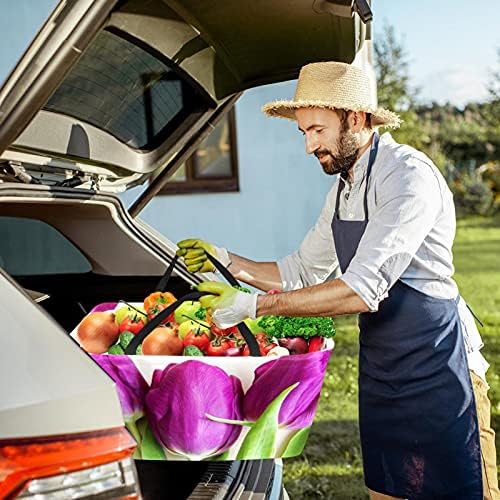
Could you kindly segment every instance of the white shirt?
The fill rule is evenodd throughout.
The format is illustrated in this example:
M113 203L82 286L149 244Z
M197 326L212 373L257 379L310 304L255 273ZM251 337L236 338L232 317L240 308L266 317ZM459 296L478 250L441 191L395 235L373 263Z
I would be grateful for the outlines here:
M339 202L339 217L343 220L365 220L363 201L366 185L366 175L369 153L369 148L354 165L351 181L347 182L339 176L329 193L318 220L306 236L296 252L278 261L283 290L291 290L320 283L337 275L362 298L372 312L377 311L380 302L388 296L388 292L398 279L413 288L432 297L450 299L458 297L458 287L453 279L452 248L456 227L455 212L452 194L439 171L428 157L411 147L397 143L386 133L380 137L378 152L368 183L368 223L356 253L344 274L340 274L331 225L334 214L339 182L345 183ZM478 352L483 344L471 315L465 304L459 308L471 370L483 377L488 364Z

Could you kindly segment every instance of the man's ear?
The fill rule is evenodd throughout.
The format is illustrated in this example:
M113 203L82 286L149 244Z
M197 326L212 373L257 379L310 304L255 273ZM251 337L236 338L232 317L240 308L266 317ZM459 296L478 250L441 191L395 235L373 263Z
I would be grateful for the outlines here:
M350 128L353 133L359 133L363 128L366 122L366 113L362 111L352 111L348 117Z

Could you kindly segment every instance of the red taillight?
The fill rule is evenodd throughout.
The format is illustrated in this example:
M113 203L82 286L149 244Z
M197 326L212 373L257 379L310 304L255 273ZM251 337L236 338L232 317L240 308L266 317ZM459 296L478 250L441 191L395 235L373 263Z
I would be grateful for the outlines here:
M28 481L72 472L119 460L131 456L136 446L135 442L125 428L121 427L106 430L60 436L54 436L30 439L26 438L9 440L0 440L0 498L11 497L19 492Z

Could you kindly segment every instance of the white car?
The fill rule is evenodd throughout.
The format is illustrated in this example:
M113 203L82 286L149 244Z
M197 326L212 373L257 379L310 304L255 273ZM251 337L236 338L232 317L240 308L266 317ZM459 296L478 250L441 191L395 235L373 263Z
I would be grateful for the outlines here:
M172 0L66 0L58 4L0 90L0 313L2 329L0 372L0 498L56 498L283 498L282 466L273 460L240 462L173 462L133 461L134 442L125 429L114 384L68 334L94 305L119 298L139 302L153 289L175 253L175 245L138 219L139 212L235 103L241 92L251 87L296 78L302 64L322 60L352 61L369 35L370 6L363 0L242 0L238 1ZM179 297L201 278L190 274L178 263L169 289ZM127 212L116 193L143 183L149 183Z

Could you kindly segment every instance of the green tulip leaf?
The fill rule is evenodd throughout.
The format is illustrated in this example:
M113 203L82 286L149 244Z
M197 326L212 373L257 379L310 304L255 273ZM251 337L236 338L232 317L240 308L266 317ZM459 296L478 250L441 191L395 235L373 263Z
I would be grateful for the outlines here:
M166 458L165 454L161 446L156 439L153 434L146 418L141 418L138 422L137 426L140 432L142 437L142 441L140 449L141 451L141 458L147 460L165 460Z
M141 459L141 451L140 453L142 439L141 434L138 428L138 420L129 420L131 421L125 422L125 426L132 436L136 442L137 446L132 457L136 459Z
M299 381L284 390L268 405L266 409L254 424L246 436L238 452L237 460L243 460L265 458L270 458L274 457L279 420L278 419L281 406L283 402L290 392L298 386Z
M285 458L292 457L296 456L300 454L304 448L310 432L311 426L304 428L300 429L294 433L288 442L284 451L281 457Z

